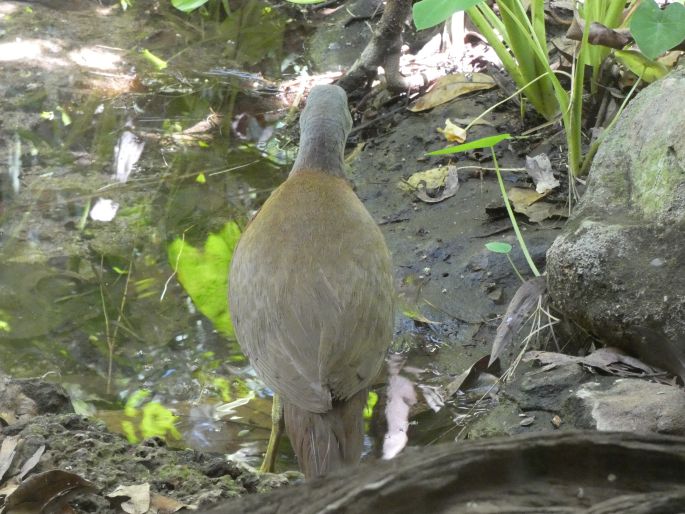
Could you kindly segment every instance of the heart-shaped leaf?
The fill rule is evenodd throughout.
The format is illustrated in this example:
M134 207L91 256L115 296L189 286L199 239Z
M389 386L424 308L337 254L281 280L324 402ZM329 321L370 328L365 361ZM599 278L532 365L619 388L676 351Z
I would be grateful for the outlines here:
M654 0L643 0L632 16L630 26L630 30L641 51L646 57L653 59L685 40L685 6L678 3L672 3L662 10L658 6Z
M413 5L413 18L417 30L425 29L436 25L446 20L455 12L465 10L485 0L422 0Z

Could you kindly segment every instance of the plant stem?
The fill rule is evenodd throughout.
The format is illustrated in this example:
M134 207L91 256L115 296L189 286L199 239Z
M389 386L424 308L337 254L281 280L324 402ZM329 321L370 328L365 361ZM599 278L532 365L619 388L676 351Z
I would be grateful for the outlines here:
M541 275L534 262L528 250L517 223L514 213L510 204L502 177L500 171L495 152L494 147L491 147L491 151L494 165L502 197L518 241L522 251L531 270L536 277Z
M522 283L526 282L517 268L513 260L509 254L505 254L517 276L521 281Z

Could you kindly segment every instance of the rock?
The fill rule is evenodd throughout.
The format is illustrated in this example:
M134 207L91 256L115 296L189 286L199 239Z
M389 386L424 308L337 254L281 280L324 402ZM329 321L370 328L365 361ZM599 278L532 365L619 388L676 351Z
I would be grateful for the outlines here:
M14 379L3 377L0 380L0 417L7 423L12 423L18 420L25 420L41 414L64 414L74 412L68 395L61 386L36 379Z
M505 395L513 399L522 411L544 411L557 413L560 406L566 398L573 394L579 385L589 379L590 375L577 364L570 364L545 372L539 369L522 367L522 371L529 369L533 370L518 375L514 382L506 388Z
M566 417L573 419L577 428L593 428L604 431L617 430L639 432L652 432L676 435L685 435L685 391L676 387L628 378L630 379L616 379L611 387L605 389L595 382L585 383L565 403L563 410L567 412Z
M681 388L636 378L621 378L611 375L591 373L587 367L576 364L560 365L552 369L544 370L529 363L522 363L517 369L512 380L504 386L503 394L499 404L471 424L468 431L468 438L473 439L532 432L548 432L557 428L563 431L582 429L629 431L645 433L650 432L679 435L685 435L685 391ZM552 421L557 415L562 423L557 427Z
M547 271L550 296L558 309L604 342L638 355L644 361L685 377L685 249L685 110L674 107L674 102L685 95L685 67L644 89L628 106L602 145L593 163L586 192L562 235L558 237L547 253Z

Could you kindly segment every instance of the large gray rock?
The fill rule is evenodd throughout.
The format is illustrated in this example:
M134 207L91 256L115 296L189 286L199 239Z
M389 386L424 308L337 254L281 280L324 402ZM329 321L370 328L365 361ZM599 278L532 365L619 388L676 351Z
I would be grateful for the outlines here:
M629 105L601 147L593 163L586 192L565 230L548 251L547 269L550 294L557 308L606 343L636 354L646 361L685 377L685 109L680 102L685 98L685 69L682 68L643 90Z
M685 393L681 388L629 378L630 379L616 379L610 388L595 382L586 383L577 390L566 401L563 408L567 419L573 419L575 428L592 428L603 431L614 431L651 432L685 436Z

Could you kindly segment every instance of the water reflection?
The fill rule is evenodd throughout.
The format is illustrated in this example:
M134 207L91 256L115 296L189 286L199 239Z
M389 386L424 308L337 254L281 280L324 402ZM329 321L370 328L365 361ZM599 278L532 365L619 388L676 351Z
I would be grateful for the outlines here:
M286 131L281 130L289 106L278 89L287 27L285 11L254 0L247 0L225 17L188 19L162 2L153 16L138 4L124 14L111 11L86 20L94 25L92 37L107 34L109 24L124 32L104 48L86 40L73 44L71 53L54 40L66 35L50 22L51 11L37 7L32 23L48 25L44 41L31 41L31 62L3 59L4 94L2 138L6 143L8 173L0 176L0 371L15 377L47 376L65 385L78 412L101 416L114 431L126 424L137 438L144 436L141 425L148 404L148 422L167 424L170 411L180 439L170 444L230 453L256 463L270 433L270 392L254 379L235 341L217 331L179 284L168 246L178 238L199 249L230 220L242 226L287 174L294 147ZM166 60L169 66L161 72L151 68L131 42ZM400 425L405 437L417 414L403 407ZM396 372L393 378L409 387L419 376ZM229 416L218 417L216 407L223 403L234 403ZM391 398L387 405L406 405L407 391ZM8 27L7 37L22 37L21 27ZM291 454L283 453L280 466L293 467Z

